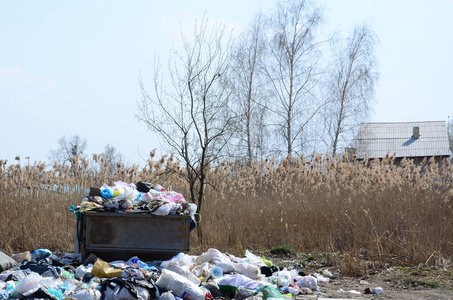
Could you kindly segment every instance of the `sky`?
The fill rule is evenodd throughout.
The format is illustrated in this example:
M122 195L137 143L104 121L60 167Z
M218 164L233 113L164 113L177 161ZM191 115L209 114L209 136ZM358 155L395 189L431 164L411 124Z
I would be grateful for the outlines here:
M179 47L182 32L189 35L195 22L205 16L212 22L224 23L236 35L246 28L258 11L271 12L274 2L269 0L192 1L182 0L165 1L155 0L114 1L110 0L86 1L22 1L0 0L0 158L14 164L16 155L21 157L22 164L28 156L31 163L35 161L48 162L49 150L58 148L58 138L78 135L87 141L86 154L102 153L106 145L111 144L123 155L127 163L143 165L153 148L163 149L158 137L137 120L138 109L137 102L141 100L140 75L150 87L154 58L165 62L172 46ZM355 25L367 22L378 37L380 42L376 50L380 78L376 87L374 110L370 122L448 121L448 116L453 117L453 98L451 90L453 83L453 0L420 1L364 0L317 0L324 8L325 32L337 31L345 36Z

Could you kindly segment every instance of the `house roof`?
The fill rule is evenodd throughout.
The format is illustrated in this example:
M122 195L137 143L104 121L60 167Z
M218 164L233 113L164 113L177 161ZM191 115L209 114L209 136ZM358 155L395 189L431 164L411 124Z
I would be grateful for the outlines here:
M397 157L421 157L444 156L449 156L450 154L446 121L424 121L422 122L365 123L361 125L356 141L356 146L359 159L368 156L371 158L384 158L388 153L392 156L395 152ZM414 131L414 127L419 127L419 138L413 137Z

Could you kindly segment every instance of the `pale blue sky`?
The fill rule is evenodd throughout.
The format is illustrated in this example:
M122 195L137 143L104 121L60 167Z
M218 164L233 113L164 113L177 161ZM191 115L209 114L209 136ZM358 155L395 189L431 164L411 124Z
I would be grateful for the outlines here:
M237 33L244 29L258 10L270 11L273 0L188 1L24 1L0 0L0 125L1 130L0 158L13 162L16 155L20 155L23 163L28 155L31 161L47 161L49 150L57 147L58 138L77 134L88 141L87 154L101 153L107 143L117 147L129 163L142 163L153 148L159 148L158 139L136 120L137 102L141 96L138 79L140 72L149 77L152 71L154 54L165 61L172 45L180 43L180 23L185 30L191 30L195 19L200 19L204 14L213 21L224 22ZM450 114L453 118L452 76L453 64L453 0L419 1L324 0L318 2L325 5L326 32L335 30L349 32L355 24L367 21L380 39L377 55L379 62L380 80L376 89L376 103L371 122L445 120Z

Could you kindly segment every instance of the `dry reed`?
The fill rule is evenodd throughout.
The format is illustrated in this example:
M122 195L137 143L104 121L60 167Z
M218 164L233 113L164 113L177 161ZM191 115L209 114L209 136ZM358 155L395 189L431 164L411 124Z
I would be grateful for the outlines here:
M301 157L284 159L278 162L272 158L250 164L222 164L207 174L211 185L207 187L200 226L203 230L203 243L192 233L191 246L200 250L212 247L225 251L238 252L246 248L253 249L271 248L280 245L288 245L300 251L309 252L318 251L337 254L338 264L343 264L343 269L352 268L357 259L366 259L372 264L381 264L390 260L403 264L433 263L438 258L450 258L453 253L453 168L447 159L440 166L430 159L417 166L410 160L405 159L397 167L391 155L381 160L349 161L344 158L317 154L307 159ZM188 186L174 171L180 169L179 163L171 156L154 161L153 152L146 166L125 168L119 163L115 174L108 174L108 166L102 156L94 156L92 161L75 158L73 167L55 164L50 167L41 162L24 166L19 163L7 167L4 161L0 161L0 225L0 250L10 253L39 248L47 248L57 251L72 251L72 241L76 217L69 210L71 204L78 205L89 187L93 186L100 187L104 183L112 185L114 181L134 182L145 181L170 187L188 197ZM93 168L95 162L100 168Z

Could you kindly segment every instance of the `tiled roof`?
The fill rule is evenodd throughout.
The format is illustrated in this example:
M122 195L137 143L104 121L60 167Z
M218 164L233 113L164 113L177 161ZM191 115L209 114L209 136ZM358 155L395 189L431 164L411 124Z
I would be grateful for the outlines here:
M446 121L424 121L422 122L380 123L363 123L360 128L356 143L357 152L359 158L363 158L367 156L371 158L380 158L385 157L388 153L392 156L395 152L397 157L416 157L449 156L450 154ZM414 126L419 128L419 138L413 137Z

